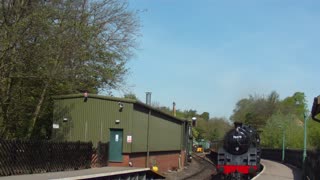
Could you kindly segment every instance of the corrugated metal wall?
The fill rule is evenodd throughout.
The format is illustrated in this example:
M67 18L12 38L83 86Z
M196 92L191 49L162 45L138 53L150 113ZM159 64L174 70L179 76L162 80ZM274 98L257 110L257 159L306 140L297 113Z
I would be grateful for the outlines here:
M146 108L139 105L134 105L132 129L133 134L132 152L146 152L147 150L147 137L148 121L148 117L149 109Z
M181 150L184 142L184 122L173 117L164 114L154 109L139 103L128 101L121 102L125 105L121 112L118 103L120 99L113 100L96 96L95 98L89 98L87 102L83 102L83 98L74 96L68 96L68 98L55 98L54 121L60 124L60 129L53 129L53 136L58 140L79 141L92 141L95 147L99 141L105 142L109 142L110 129L123 129L123 153L140 152L147 152L147 144L149 144L149 151L162 151ZM127 143L127 136L132 136L132 143ZM149 141L148 138L148 123L149 111L151 112L149 120ZM64 117L68 119L68 122L63 122ZM115 124L115 120L120 120L119 124Z
M117 101L112 101L100 99L90 98L90 96L87 102L83 102L83 98L57 99L55 101L54 121L60 124L60 129L54 129L54 136L58 139L62 140L79 141L92 141L95 147L99 141L105 142L109 141L110 132L110 128L123 129L123 152L131 152L131 144L126 142L127 135L131 135L131 128L132 126L131 121L132 113L132 109L133 104L122 102L124 106L121 112ZM68 122L63 122L63 118L68 118ZM120 120L119 124L114 123L116 120Z
M183 143L183 137L182 139L183 131L183 122L179 121L155 111L151 110L149 125L149 151L161 151L180 150ZM139 105L134 105L133 128L132 126L133 136L132 152L143 152L147 151L147 141L148 134L147 136L148 128L148 119L149 109L146 108Z
M181 136L182 134L182 129L183 123L172 118L164 116L157 112L152 111L151 116L149 128L150 128L149 133L149 150L152 151L159 151L180 150L183 139Z

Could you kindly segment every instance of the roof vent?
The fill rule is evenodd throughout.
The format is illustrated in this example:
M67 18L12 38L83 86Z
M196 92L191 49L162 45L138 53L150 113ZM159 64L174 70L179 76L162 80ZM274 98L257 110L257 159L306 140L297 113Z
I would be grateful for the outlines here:
M176 117L176 104L177 103L173 102L173 116Z
M146 92L146 103L147 105L151 105L151 92Z

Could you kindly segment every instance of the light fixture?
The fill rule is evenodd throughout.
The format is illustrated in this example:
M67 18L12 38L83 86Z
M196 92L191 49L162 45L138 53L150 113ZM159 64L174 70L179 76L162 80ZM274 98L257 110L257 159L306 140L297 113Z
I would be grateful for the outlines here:
M87 102L88 98L88 92L86 90L83 94L84 98L84 102Z
M59 129L59 124L55 123L53 123L53 129Z
M118 102L119 108L119 110L121 113L124 107L124 104L122 102Z
M194 126L195 127L197 123L196 122L197 118L196 117L192 117L192 126Z
M119 104L119 108L123 108L124 106L122 102L117 103Z
M120 123L120 120L115 120L115 123L118 124Z

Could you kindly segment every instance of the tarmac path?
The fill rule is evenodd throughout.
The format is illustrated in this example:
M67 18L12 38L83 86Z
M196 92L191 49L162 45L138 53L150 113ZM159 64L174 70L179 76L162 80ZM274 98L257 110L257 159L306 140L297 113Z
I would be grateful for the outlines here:
M263 159L261 162L264 167L264 168L261 173L252 179L253 180L301 180L302 178L302 174L301 170L295 167L277 162Z

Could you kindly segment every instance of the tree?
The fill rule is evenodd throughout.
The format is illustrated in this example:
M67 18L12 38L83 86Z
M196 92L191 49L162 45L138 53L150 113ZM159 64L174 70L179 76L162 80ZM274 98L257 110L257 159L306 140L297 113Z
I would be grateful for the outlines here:
M224 118L213 118L209 120L207 126L207 130L206 139L207 139L212 142L214 141L218 141L223 139L227 131L229 131L233 126Z
M206 139L206 128L204 127L205 125L205 121L203 120L197 120L197 126L195 127L194 128L197 133L198 133L197 137L194 137L196 141L201 141L202 139Z
M191 110L185 110L184 113L184 117L187 118L197 117L198 115L197 116L197 111L195 110L189 109Z
M297 92L290 96L282 100L280 100L278 95L274 91L266 98L262 97L256 98L250 98L247 104L249 108L244 108L241 106L237 110L235 116L241 114L245 114L245 118L244 122L248 124L254 124L261 123L264 118L264 123L257 127L262 130L261 139L262 145L265 147L280 148L282 144L282 139L283 133L285 133L286 139L286 147L295 148L302 148L303 130L303 114L307 111L307 107L304 93L300 92Z
M285 146L291 148L301 148L303 144L303 127L299 120L295 115L287 115L279 113L278 114L274 114L268 121L266 125L262 130L261 137L261 142L262 146L266 147L277 148L282 148L282 144L283 132L285 132Z
M224 138L226 132L232 128L233 126L224 118L213 118L208 121L205 120L200 118L201 119L197 120L197 126L195 127L194 128L197 133L197 137L194 138L199 141L199 140L204 139L211 141L211 142L221 140Z
M210 117L209 118L209 113L208 112L204 112L199 116L202 118L207 121L208 121Z
M319 149L320 147L319 141L320 137L320 127L319 123L310 119L308 121L308 147L311 149Z
M129 94L125 94L124 97L125 98L127 99L138 100L137 96L133 93L127 93Z
M75 1L71 0L36 1L26 0L10 1L2 0L0 7L1 11L0 18L0 104L1 108L0 121L0 134L2 138L29 137L40 137L39 133L48 128L47 120L41 119L50 117L51 95L55 95L88 91L94 94L100 90L108 91L121 87L124 82L124 78L127 72L126 63L136 45L135 40L138 35L139 25L136 13L128 10L126 1L107 0L95 1L90 2L86 0Z
M250 99L245 98L238 101L234 110L233 109L233 113L230 118L230 119L235 122L235 121L244 122L246 119L247 114L253 110L251 110L252 106L252 100Z
M280 111L285 114L292 114L292 113L300 117L303 117L303 114L308 112L307 107L307 105L304 93L300 92L297 92L293 94L293 95L286 98L282 101L280 103Z
M237 121L242 122L246 124L248 124L258 129L262 127L266 124L266 122L272 115L277 110L278 102L279 95L274 91L266 98L263 96L256 95L254 96L250 95L249 98L242 99L237 102L236 107L233 112L233 114L230 118L233 122Z

